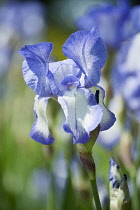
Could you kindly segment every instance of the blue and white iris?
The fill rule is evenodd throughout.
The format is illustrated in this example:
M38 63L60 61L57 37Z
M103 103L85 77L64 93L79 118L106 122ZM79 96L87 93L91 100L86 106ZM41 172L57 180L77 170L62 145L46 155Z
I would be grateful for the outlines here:
M132 112L138 121L140 121L140 61L139 57L140 47L140 33L137 33L137 34L127 41L128 42L123 43L118 54L115 66L113 70L112 80L112 84L114 91L115 95L120 94L123 96L127 109Z
M117 0L116 2L117 4L116 5L107 3L102 3L95 5L95 4L91 7L89 9L83 16L79 17L77 21L76 20L76 24L79 29L90 30L94 26L98 27L102 38L107 46L111 48L119 48L120 45L122 41L122 30L124 23L128 16L130 10L130 6L127 0ZM128 34L128 30L125 29L125 33L127 32ZM127 35L126 33L125 37Z
M53 43L45 42L34 45L27 45L20 50L20 54L25 57L25 61L23 63L23 76L26 83L29 87L35 91L37 95L35 101L34 109L35 117L35 121L32 127L31 133L31 137L35 140L43 144L47 144L48 145L54 142L54 139L50 133L48 127L48 122L46 116L46 108L49 98L55 98L61 106L65 114L66 120L63 126L65 131L72 134L74 143L86 143L90 137L90 131L94 130L100 123L100 130L105 130L109 128L114 124L115 120L114 114L105 108L103 104L104 90L100 87L96 87L98 90L93 94L89 88L95 87L100 80L100 71L107 59L107 51L103 41L100 37L98 29L95 27L90 31L78 31L72 34L67 40L63 46L63 52L68 58L68 59L61 61L49 63L49 58L53 47ZM99 96L103 96L101 100Z

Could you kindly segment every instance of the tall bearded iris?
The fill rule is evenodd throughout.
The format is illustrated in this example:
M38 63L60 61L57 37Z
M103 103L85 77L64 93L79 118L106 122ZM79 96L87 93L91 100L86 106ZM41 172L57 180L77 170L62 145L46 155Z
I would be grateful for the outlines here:
M90 135L90 131L94 130L100 123L100 130L106 130L113 125L115 121L115 115L108 110L107 110L103 103L104 91L101 87L95 87L100 80L100 70L104 65L107 58L107 51L102 39L101 39L97 28L94 28L90 31L78 31L69 37L63 46L63 54L69 58L65 60L56 62L49 62L50 55L53 48L53 43L45 42L34 45L27 45L20 50L20 54L25 57L22 68L24 79L27 85L35 91L37 95L35 101L34 109L35 117L35 121L31 130L31 138L43 144L47 144L48 145L54 142L54 139L50 133L48 127L48 122L46 116L46 108L49 98L52 98L58 101L64 112L66 120L63 126L65 131L72 134L74 143L86 143L89 139ZM88 89L95 86L94 94Z

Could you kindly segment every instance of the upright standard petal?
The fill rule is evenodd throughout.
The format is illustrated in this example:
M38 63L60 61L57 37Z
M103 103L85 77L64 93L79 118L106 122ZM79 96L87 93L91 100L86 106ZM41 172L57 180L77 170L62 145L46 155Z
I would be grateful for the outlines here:
M43 98L39 99L37 98L35 102L34 109L35 117L35 121L32 127L30 134L31 138L38 142L43 144L48 145L52 144L54 142L54 138L51 135L49 131L47 118L46 117L46 108L48 101L49 98Z
M51 51L53 46L52 43L46 42L42 43L41 43L33 45L25 45L19 52L21 55L25 57L25 61L23 63L23 76L28 86L33 89L36 93L42 97L46 97L51 95L51 90L49 84L48 78L46 77L48 73L48 64Z
M63 46L63 53L69 58L73 59L73 60L78 66L85 75L85 87L89 88L95 85L99 82L100 78L100 70L104 65L107 58L107 52L106 47L103 41L100 37L98 29L95 26L91 31L87 31L81 30L74 33L69 37Z
M72 134L74 143L86 143L89 139L90 135L89 133L97 127L100 122L102 118L102 108L98 105L97 104L94 96L89 90L82 88L77 89L75 88L70 89L72 90L66 91L65 91L64 95L60 97L58 97L58 101L60 104L64 112L66 119L66 121L63 126L65 131Z
M95 92L95 97L98 104L102 107L103 111L103 115L102 119L100 123L100 131L106 130L113 126L114 122L115 124L116 119L114 114L109 110L107 108L104 103L105 92L104 89L99 86L95 86L97 87L94 87L91 89L94 94Z
M73 77L73 82L76 82L77 83L76 87L77 86L80 80L81 72L79 68L78 69L77 65L67 64L64 64L60 65L54 74L54 79L57 87L59 88L60 92L66 90L67 88L67 84L68 86L70 82L72 85L72 80L71 80ZM66 88L64 87L65 85L66 87ZM74 84L73 86L75 86Z
M73 60L71 59L66 59L61 61L51 62L49 64L49 70L54 74L59 67L64 64L71 65L73 65L75 68L77 66Z

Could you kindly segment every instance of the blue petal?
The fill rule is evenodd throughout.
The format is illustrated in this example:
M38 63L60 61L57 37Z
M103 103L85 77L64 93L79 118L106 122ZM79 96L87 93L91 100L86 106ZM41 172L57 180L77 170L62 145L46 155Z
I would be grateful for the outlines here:
M61 91L65 90L64 84L66 81L67 80L68 83L68 78L68 77L70 78L69 76L71 75L72 78L72 74L73 76L77 82L78 84L78 78L80 78L81 74L81 72L77 66L75 65L71 65L76 63L73 62L69 62L73 64L64 64L60 65L56 71L55 70L54 76L54 80L56 84L56 85L59 89ZM66 80L65 78L66 78L67 78Z
M140 6L136 6L131 9L127 18L123 25L122 30L122 35L124 40L128 39L133 36L137 33L140 32Z
M109 180L112 185L113 188L119 188L121 183L121 178L122 180L121 175L119 168L120 170L120 168L118 164L117 164L113 158L110 158L110 165L109 176Z
M63 46L63 53L68 57L74 60L74 61L85 75L85 82L86 82L85 86L87 87L91 87L95 85L99 82L100 78L100 70L104 65L107 58L107 51L103 41L100 37L98 29L95 27L90 31L78 31L72 34L67 40Z
M32 127L30 134L31 138L38 142L43 144L48 145L52 144L54 142L54 138L51 135L49 131L47 118L46 117L46 108L48 101L49 98L42 98L40 99L36 99L34 107L35 119L35 121Z
M59 67L64 64L76 66L75 62L71 59L65 59L65 60L54 62L50 62L49 65L49 70L54 74Z
M43 42L45 43L41 43L33 45L27 45L20 50L19 53L25 57L26 61L27 62L23 62L23 74L25 81L29 87L33 89L36 93L42 97L50 96L51 94L50 85L49 87L49 82L46 76L47 76L48 72L48 63L51 51L52 51L52 43L47 43ZM32 83L36 82L35 83L35 84ZM33 79L32 77L33 75Z
M121 36L122 26L124 22L127 17L129 10L129 5L125 4L127 3L123 1L123 3L121 0L120 5L116 6L111 4L106 4L96 5L92 7L87 11L85 15L79 18L76 23L79 29L87 30L91 30L93 26L95 26L99 29L101 37L104 41L106 45L112 48L118 48L120 45L122 40L120 39L122 38Z
M19 53L26 58L28 64L30 69L38 76L46 74L48 70L48 63L50 55L51 52L53 47L52 43L47 42L43 42L38 44L32 45L24 45L26 46L20 49Z
M103 111L103 115L102 119L100 123L100 131L106 130L113 126L114 122L115 124L116 119L114 114L109 110L107 108L104 104L104 101L105 93L104 89L99 86L95 86L97 87L92 88L92 92L96 93L95 94L96 99L98 104L102 107ZM98 96L97 94L98 92Z
M119 92L121 94L125 92L128 94L132 91L133 85L136 86L138 86L139 82L140 70L139 72L140 61L139 56L140 44L140 33L138 33L130 39L128 41L123 43L121 47L117 56L117 57L114 69L113 68L112 79L112 84L113 90L115 94ZM134 81L135 79L135 83L134 85ZM134 80L132 79L133 77L134 79ZM127 79L130 78L129 80ZM129 92L128 90L129 87Z
M117 67L117 71L118 71L123 75L128 75L132 76L135 75L140 72L139 69L140 61L139 57L140 43L140 33L138 33L130 39L128 41L123 43L119 51L117 58L117 63L116 61Z
M67 89L72 86L73 86L77 87L79 83L79 80L74 76L70 74L68 75L67 75L61 83L62 85L67 87Z
M130 110L134 113L136 114L137 113L140 111L140 75L138 78L138 74L137 76L131 76L126 78L124 82L124 86L122 92L126 105L129 109ZM140 118L140 115L135 116L138 118ZM129 88L129 92L128 90Z
M79 88L79 89L74 88L69 91L65 91L64 95L59 97L58 96L58 101L60 104L64 112L66 119L66 121L64 125L64 130L67 132L72 134L74 143L82 143L82 144L86 143L89 139L90 135L89 133L97 127L100 122L102 118L102 108L98 105L97 104L94 95L88 90L83 88Z

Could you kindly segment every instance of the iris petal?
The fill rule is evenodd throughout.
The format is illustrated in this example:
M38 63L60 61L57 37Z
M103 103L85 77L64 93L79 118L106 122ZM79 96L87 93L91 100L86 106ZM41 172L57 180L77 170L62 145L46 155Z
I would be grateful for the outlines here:
M51 135L49 131L47 118L46 117L46 108L48 101L49 98L42 98L40 99L36 99L34 107L35 119L35 121L32 127L30 134L31 138L38 142L43 144L48 145L52 144L54 142L54 138Z
M33 89L37 94L43 97L50 96L51 94L48 78L46 77L49 72L48 71L48 65L49 57L53 47L52 43L47 43L43 42L45 43L41 43L33 45L26 45L18 52L23 56L24 56L26 60L23 63L23 74L25 81L29 87ZM32 78L33 75L33 80Z
M100 37L98 29L95 27L90 31L78 31L72 34L67 40L63 46L63 52L68 58L73 59L74 62L78 65L81 70L85 75L85 80L86 84L85 87L91 87L95 85L99 82L100 78L100 70L104 65L107 58L107 51L105 45L103 41Z
M81 74L81 73L77 67L75 64L75 66L70 64L71 65L65 64L61 64L63 65L60 65L54 74L54 78L56 85L59 89L61 91L65 90L64 89L64 86L61 84L65 81L66 83L66 78L68 79L67 77L71 75L71 76L75 77L75 81L76 79L78 83L78 78L80 78Z
M103 111L103 115L102 119L100 123L100 131L106 130L113 126L114 122L115 124L116 119L114 114L109 110L107 108L104 103L105 92L104 89L99 86L97 86L91 89L93 93L98 93L95 91L99 91L99 97L100 98L96 99L99 105L102 107Z
M58 97L58 101L60 104L64 112L66 118L66 122L64 124L64 130L67 132L72 134L74 143L86 143L89 139L90 135L88 134L97 127L100 122L102 118L102 108L98 105L97 104L94 95L88 90L83 88L79 88L79 89L74 88L69 91L65 91L64 95L60 97Z
M48 72L48 77L43 76L45 77L44 78L42 77L43 78L38 78L31 70L28 65L27 61L25 60L23 61L22 70L24 79L27 85L37 93L35 94L41 95L39 96L44 97L51 96L52 93L51 86L53 86L54 82L52 73L50 72ZM50 86L50 82L51 80L51 84Z
M68 75L67 75L61 83L61 85L66 86L67 86L67 89L72 86L73 86L77 87L79 83L79 80L74 76L70 74Z
M38 82L38 77L30 70L26 60L24 60L23 63L22 67L23 75L24 79L26 83L31 89L36 90Z
M49 65L49 70L53 73L55 73L58 68L62 65L64 64L76 66L75 62L71 59L65 59L65 60L54 62L50 62Z

